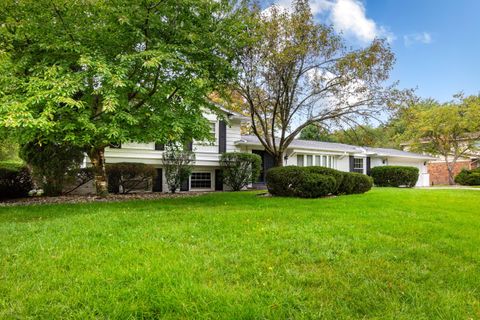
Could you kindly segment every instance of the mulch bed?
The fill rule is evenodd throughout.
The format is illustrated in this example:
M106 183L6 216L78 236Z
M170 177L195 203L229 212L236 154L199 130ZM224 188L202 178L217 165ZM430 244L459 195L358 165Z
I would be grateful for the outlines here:
M32 197L15 199L5 200L6 201L0 200L0 207L33 205L54 204L77 203L88 203L111 202L138 200L149 200L169 198L190 197L197 196L209 192L193 192L181 192L173 194L167 193L144 193L122 194L111 194L104 198L98 197L94 195L72 195L52 197Z

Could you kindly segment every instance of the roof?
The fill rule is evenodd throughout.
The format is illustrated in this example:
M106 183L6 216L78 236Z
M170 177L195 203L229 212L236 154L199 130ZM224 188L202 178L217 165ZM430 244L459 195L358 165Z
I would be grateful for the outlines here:
M384 156L399 157L423 159L427 160L436 159L426 155L387 148L378 148L364 147L338 143L294 139L288 147L292 149L304 149L320 151L332 151L353 154L357 154L361 153L371 155ZM260 146L262 145L259 139L253 135L242 135L240 140L235 143L239 145L245 145Z

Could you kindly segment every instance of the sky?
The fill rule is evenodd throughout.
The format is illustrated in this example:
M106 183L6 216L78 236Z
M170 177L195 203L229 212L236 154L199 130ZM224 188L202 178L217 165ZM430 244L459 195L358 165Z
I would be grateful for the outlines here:
M396 63L391 74L391 81L399 81L400 88L417 88L417 94L424 98L433 98L442 102L450 101L455 93L463 92L468 95L480 93L480 20L477 16L480 12L480 0L310 0L312 12L318 21L332 25L335 29L343 34L348 44L355 47L364 46L376 37L387 38L396 57ZM267 6L273 3L285 8L291 7L291 0L264 0L263 4Z

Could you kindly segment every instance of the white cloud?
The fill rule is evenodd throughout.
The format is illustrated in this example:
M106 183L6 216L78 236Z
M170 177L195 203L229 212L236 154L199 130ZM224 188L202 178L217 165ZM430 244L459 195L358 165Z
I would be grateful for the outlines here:
M363 3L358 0L311 0L310 4L313 16L317 16L321 14L325 17L327 23L331 23L336 31L342 32L347 36L352 37L364 45L376 38L386 38L388 42L393 42L395 38L394 34L389 31L385 26L380 26L373 20L367 17L366 13L366 9ZM292 0L279 0L275 4L282 9L291 10L292 4Z
M355 0L336 0L332 6L330 18L335 29L342 31L347 35L352 35L360 41L366 43L371 41L377 37L385 37L390 42L394 40L394 35L388 31L386 27L377 25L375 21L366 17L366 9L362 2Z
M403 37L405 46L409 47L416 43L426 44L430 44L432 41L432 37L430 33L426 32L422 32L420 33L416 33L405 35Z

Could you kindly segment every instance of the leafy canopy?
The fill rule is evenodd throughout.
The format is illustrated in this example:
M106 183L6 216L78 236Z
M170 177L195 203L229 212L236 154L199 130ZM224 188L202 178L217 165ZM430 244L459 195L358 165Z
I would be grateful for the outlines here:
M208 136L208 127L202 116L202 108L210 106L205 96L230 80L234 74L230 66L233 49L238 43L236 35L241 33L242 24L229 1L201 0L125 0L103 1L71 0L5 0L0 3L0 104L0 126L15 130L21 141L27 142L35 139L58 142L62 141L86 148L103 148L111 142L136 141L142 142L202 138Z

